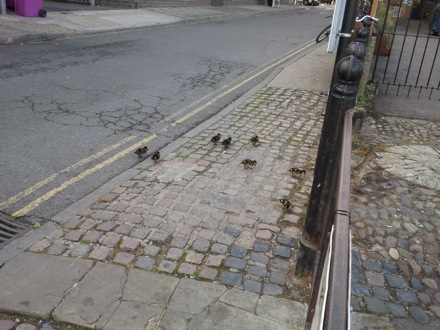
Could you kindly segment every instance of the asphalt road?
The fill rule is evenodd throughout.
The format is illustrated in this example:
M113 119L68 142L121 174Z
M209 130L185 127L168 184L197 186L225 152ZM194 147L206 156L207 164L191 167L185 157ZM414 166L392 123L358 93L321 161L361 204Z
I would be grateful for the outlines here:
M151 152L161 148L219 111L263 80L271 72L304 54L300 51L329 23L328 12L324 7L298 7L298 11L207 23L174 25L130 31L72 38L43 43L1 46L0 73L1 106L0 111L0 210L33 221L48 219L125 170L140 163L133 151L137 146L147 144Z

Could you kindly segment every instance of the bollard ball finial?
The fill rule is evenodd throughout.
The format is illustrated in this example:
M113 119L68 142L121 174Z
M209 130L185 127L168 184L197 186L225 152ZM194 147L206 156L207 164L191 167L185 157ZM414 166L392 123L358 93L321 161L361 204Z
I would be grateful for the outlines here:
M362 61L363 61L366 55L366 47L364 43L360 42L352 42L347 46L346 50L346 54L355 56L356 58Z
M364 27L359 30L358 29L357 36L356 40L365 43L367 42L370 34L370 29L366 27Z
M353 55L349 55L340 60L337 64L337 74L341 81L347 84L356 82L362 75L363 71L363 66L360 60Z

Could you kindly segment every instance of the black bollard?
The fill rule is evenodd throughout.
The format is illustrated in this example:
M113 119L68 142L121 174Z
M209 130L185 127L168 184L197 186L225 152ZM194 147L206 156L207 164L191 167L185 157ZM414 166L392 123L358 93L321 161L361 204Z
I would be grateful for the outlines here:
M343 122L345 112L355 106L357 93L356 82L362 74L363 69L362 64L358 59L351 55L344 58L337 63L335 70L338 81L331 90L324 119L314 174L314 178L303 232L300 242L300 247L296 270L296 274L308 274L313 272L317 252L322 250L326 235L333 222L331 217L334 212L333 202L336 189L336 183L338 175Z

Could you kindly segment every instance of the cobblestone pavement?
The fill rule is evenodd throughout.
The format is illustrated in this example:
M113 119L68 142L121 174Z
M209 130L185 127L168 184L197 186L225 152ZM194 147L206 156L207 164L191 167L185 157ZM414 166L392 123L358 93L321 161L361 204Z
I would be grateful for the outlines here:
M253 292L288 297L303 301L309 292L301 282L288 274L293 272L301 227L313 175L313 164L315 159L326 99L318 93L270 88L259 91L221 120L192 138L175 151L147 169L140 169L136 175L76 217L63 224L61 228L35 244L30 250L34 252L106 261L147 270L216 282ZM211 137L218 133L222 134L222 140L230 136L233 142L229 148L211 142ZM245 159L257 160L255 168L246 168L240 163ZM293 167L307 171L305 175L293 176L288 170ZM279 199L290 199L292 207L284 211ZM260 142L256 145L249 141L257 133Z
M184 144L151 167L138 169L137 174L80 214L62 223L61 227L31 247L33 252L103 261L180 277L186 277L218 283L252 292L285 297L307 303L309 281L293 276L296 254L312 180L313 168L326 100L320 93L267 87L258 92L218 122L189 138ZM352 264L352 312L371 313L376 323L381 315L393 318L395 329L435 328L439 325L440 309L438 234L440 225L439 168L439 123L390 117L373 116L365 118L362 130L355 134L353 146L353 174L351 206L353 243ZM213 144L210 138L218 133L232 138L231 146L225 149L221 143ZM288 170L293 167L307 170L305 175L292 176ZM245 168L241 162L245 159L258 160L255 168ZM292 207L285 211L279 199L291 200ZM375 329L361 320L356 329ZM257 133L260 143L254 146L250 140Z
M440 195L439 191L440 177L439 163L440 159L440 124L435 122L402 119L393 117L370 117L365 120L362 130L355 137L354 153L359 155L371 148L376 152L362 179L354 180L351 203L353 243L352 266L352 310L380 314L388 314L395 318L395 329L413 329L406 323L402 323L399 319L415 320L423 328L438 328L440 315L440 278L439 245L440 217Z

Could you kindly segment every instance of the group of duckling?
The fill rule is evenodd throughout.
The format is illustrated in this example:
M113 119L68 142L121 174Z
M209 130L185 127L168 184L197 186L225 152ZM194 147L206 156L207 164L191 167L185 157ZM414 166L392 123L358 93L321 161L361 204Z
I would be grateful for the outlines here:
M225 149L229 148L229 147L232 143L232 139L230 136L222 141L222 145L223 145ZM211 138L211 142L214 142L212 143L217 144L221 139L222 135L219 133L217 134Z
M257 164L257 160L248 159L244 159L241 163L245 169L255 168ZM306 170L293 167L288 170L290 171L293 178L295 175L300 175L304 176L306 174ZM283 211L287 212L291 207L292 203L287 199L279 199L279 201L282 205ZM231 137L227 137L229 138L222 140L222 145L227 149L231 145L232 141ZM211 140L215 145L220 142L222 135L218 133L212 137ZM249 141L255 146L259 145L260 141L258 136L254 135Z
M257 164L256 160L249 159L245 159L240 163L243 164L245 169L255 168ZM135 150L135 154L140 158L145 157L149 149L146 145ZM291 207L292 203L287 199L283 198L278 200L282 205L283 211L287 212ZM294 167L289 169L289 173L290 171L293 178L295 174L304 176L306 174L306 170L301 169ZM229 148L232 143L232 138L228 137L222 141L222 145L223 145L225 149ZM222 135L219 133L210 138L212 143L217 144L221 139ZM155 162L160 161L160 152L156 151L151 155L151 159ZM258 137L259 136L255 135L249 140L254 146L258 146L260 142Z
M147 146L143 146L145 147L141 147L137 149L136 149L134 153L140 158L141 158L145 157L148 151L149 150ZM158 150L151 155L151 159L155 162L159 161L160 159L160 153Z

